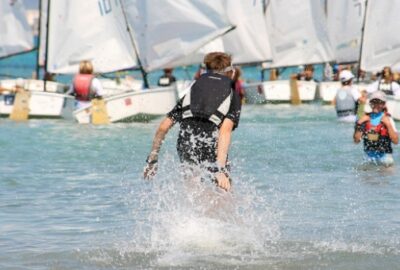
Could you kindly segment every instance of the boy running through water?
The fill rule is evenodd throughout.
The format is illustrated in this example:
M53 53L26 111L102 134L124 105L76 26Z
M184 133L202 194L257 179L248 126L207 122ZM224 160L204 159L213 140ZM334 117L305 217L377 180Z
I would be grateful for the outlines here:
M214 173L215 180L218 186L226 190L231 189L231 183L229 173L227 166L227 160L232 131L238 126L240 116L241 106L240 97L233 89L234 68L231 62L231 56L225 53L219 52L215 52L205 55L204 62L208 71L201 75L192 85L190 90L167 115L161 123L154 137L151 151L146 161L147 165L144 169L144 178L148 179L155 175L157 168L158 155L161 147L162 142L170 129L175 123L179 122L180 126L180 130L177 142L177 149L180 162L198 166L206 166L210 171Z

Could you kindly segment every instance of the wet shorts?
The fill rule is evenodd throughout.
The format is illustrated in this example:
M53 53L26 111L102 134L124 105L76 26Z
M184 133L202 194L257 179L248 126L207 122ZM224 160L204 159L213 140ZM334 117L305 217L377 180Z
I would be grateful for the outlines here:
M371 152L365 152L366 160L369 162L371 162L382 165L389 166L393 165L394 163L393 155L389 153Z

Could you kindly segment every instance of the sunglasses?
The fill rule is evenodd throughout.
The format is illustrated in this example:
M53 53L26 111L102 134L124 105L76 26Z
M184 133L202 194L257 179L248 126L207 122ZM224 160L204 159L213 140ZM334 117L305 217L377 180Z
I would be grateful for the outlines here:
M386 104L384 103L386 102L379 99L373 99L368 102L372 105Z

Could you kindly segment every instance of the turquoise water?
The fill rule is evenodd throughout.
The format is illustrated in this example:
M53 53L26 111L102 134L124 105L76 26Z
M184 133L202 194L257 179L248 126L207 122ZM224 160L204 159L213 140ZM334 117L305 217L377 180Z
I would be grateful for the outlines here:
M72 123L60 120L32 120L26 123L15 123L3 118L0 124L0 269L344 269L400 269L400 173L398 164L391 168L363 164L362 146L352 144L352 125L336 122L333 107L311 104L296 107L285 105L245 105L239 128L234 132L230 156L232 162L234 187L232 193L222 192L209 183L183 179L175 149L177 127L168 134L162 150L158 176L151 182L143 181L141 174L159 119L146 123L116 124L100 127ZM395 147L394 159L400 163L399 148Z

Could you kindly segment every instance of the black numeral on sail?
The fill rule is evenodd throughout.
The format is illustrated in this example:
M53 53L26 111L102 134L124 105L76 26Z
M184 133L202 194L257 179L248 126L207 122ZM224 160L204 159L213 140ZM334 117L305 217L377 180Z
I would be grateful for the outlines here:
M362 3L358 0L353 0L354 6L354 7L358 8L358 12L359 14L357 15L362 16Z
M111 0L99 0L98 3L98 4L100 11L101 16L103 16L111 12L112 11L112 7L110 1Z

